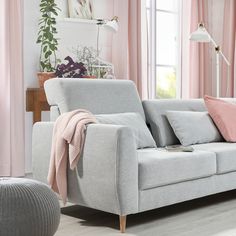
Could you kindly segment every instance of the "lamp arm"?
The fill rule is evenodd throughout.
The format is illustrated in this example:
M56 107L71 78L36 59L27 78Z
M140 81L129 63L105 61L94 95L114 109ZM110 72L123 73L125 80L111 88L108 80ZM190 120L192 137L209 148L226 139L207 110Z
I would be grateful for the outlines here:
M219 52L222 57L228 66L230 66L231 65L227 58L226 57L221 50Z
M211 41L215 48L217 52L221 55L223 59L226 63L229 67L231 65L227 58L226 57L223 53L220 48L213 39L210 35L209 33L208 33L210 37Z
M218 46L214 40L209 33L208 33L210 37L210 40L215 48L218 47Z
M229 91L230 75L230 67L231 65L229 61L223 53L220 48L220 47L211 36L204 26L203 22L202 24L201 22L198 27L198 30L191 34L193 35L194 33L197 34L197 33L201 35L197 38L193 39L190 38L190 40L193 40L200 42L211 42L213 45L215 49L216 55L216 96L219 97L220 95L220 56L222 57L224 61L227 65L227 79L226 96L227 96ZM203 40L201 41L202 38L199 37L203 37Z

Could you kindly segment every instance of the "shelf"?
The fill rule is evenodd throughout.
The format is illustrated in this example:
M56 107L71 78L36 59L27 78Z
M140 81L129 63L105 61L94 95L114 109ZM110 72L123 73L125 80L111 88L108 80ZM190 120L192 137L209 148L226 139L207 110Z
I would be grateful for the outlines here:
M62 19L57 19L57 21L62 22L71 22L75 23L90 24L95 24L95 25L99 22L96 20L85 19L75 18L60 18Z

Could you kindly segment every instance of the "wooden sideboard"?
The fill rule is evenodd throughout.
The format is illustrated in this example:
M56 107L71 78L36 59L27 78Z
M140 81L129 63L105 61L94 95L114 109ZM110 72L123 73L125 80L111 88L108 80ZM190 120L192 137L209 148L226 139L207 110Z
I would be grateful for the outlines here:
M50 109L50 107L47 101L44 89L42 88L28 88L26 91L26 111L29 112L33 112L33 123L41 121L41 112L44 111L49 111Z

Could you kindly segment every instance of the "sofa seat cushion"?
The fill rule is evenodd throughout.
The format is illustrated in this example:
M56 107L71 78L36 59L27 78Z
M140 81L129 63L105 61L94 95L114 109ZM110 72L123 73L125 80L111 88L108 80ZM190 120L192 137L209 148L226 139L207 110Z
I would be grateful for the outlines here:
M202 144L197 145L193 145L193 148L196 150L201 150L208 151L216 153L217 170L217 174L221 174L230 172L235 171L236 171L236 144L234 143L220 142L216 143L218 142L214 143Z
M139 189L143 190L176 183L191 180L210 176L216 174L216 156L214 152L201 151L187 152L168 152L163 149L143 149L137 151L138 155L139 171Z

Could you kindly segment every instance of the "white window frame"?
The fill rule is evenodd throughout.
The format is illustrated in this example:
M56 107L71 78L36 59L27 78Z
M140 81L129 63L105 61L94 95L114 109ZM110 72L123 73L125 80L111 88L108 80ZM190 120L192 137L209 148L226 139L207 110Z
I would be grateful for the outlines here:
M178 12L173 11L169 10L165 10L156 8L156 0L149 0L150 2L150 8L146 7L146 10L150 12L150 20L149 18L150 23L149 27L150 31L149 33L150 37L149 42L150 42L149 47L148 65L149 71L149 78L150 86L149 90L150 98L153 99L157 98L156 90L157 88L157 67L168 67L175 68L176 70L176 98L180 98L181 94L181 48L180 35L181 29L180 25L181 9L182 8L181 1L179 0ZM162 12L174 14L178 14L177 20L178 18L177 26L178 24L177 35L177 51L176 65L167 65L157 64L156 59L156 38L157 40L156 22L157 12ZM149 52L151 51L152 53Z

